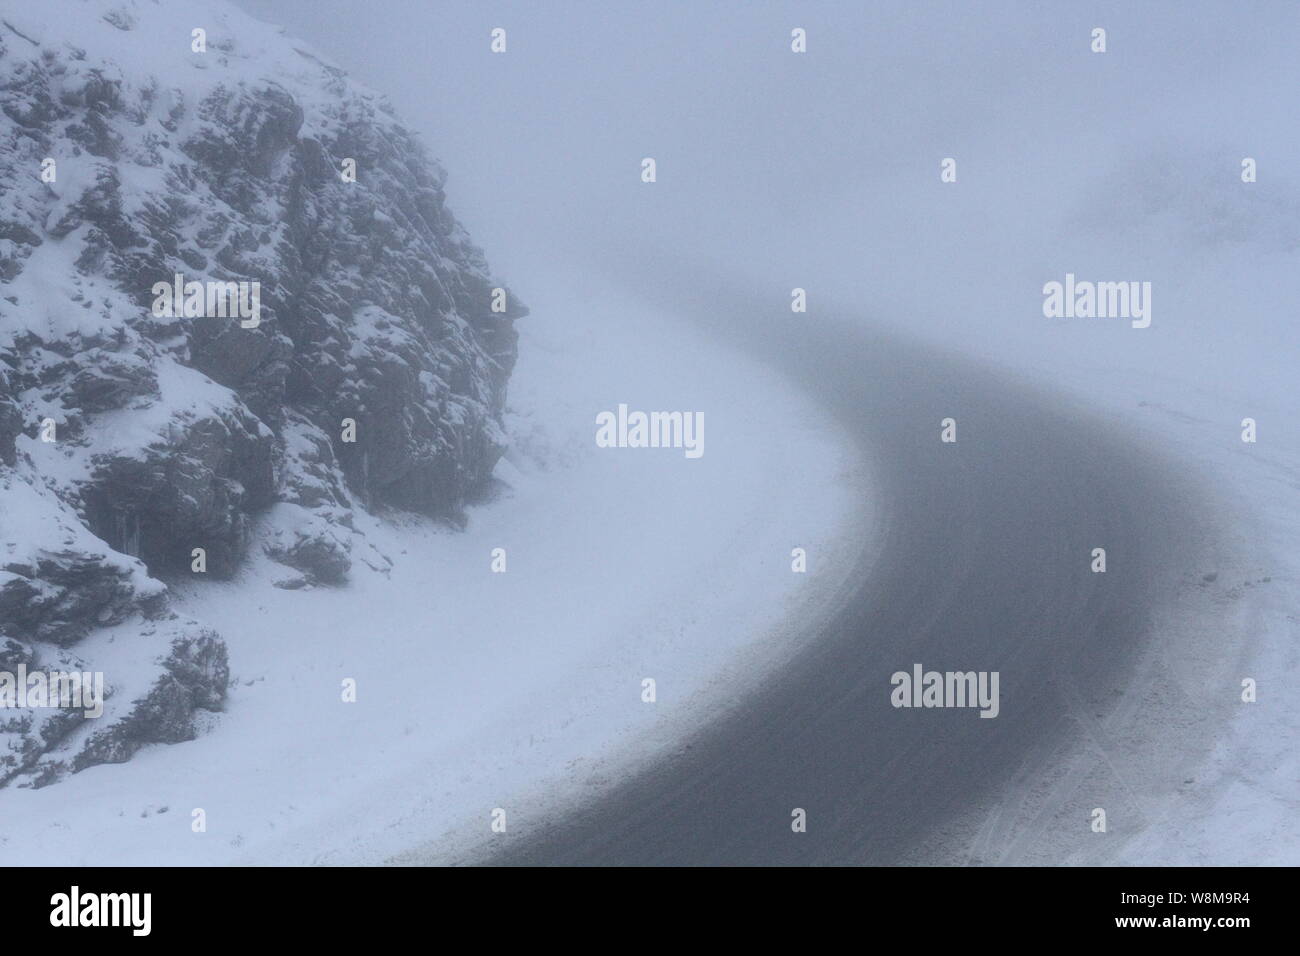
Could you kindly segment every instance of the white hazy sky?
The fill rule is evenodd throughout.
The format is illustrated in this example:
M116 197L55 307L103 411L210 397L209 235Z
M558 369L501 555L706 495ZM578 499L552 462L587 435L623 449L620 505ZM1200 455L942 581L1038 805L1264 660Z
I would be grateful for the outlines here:
M448 200L500 272L534 308L548 274L613 248L667 249L772 288L775 297L806 286L811 302L852 301L880 318L1008 357L1089 352L1100 362L1180 370L1190 379L1234 389L1265 376L1275 394L1283 380L1277 354L1300 349L1294 316L1300 244L1300 7L1290 2L942 3L906 2L444 2L440 0L238 0L245 9L310 41L368 85L386 93L449 169ZM1041 316L1042 284L1071 271L1086 279L1154 281L1153 328L1053 323ZM1245 155L1258 160L1260 181L1247 187L1238 176ZM941 184L938 165L945 156L958 160L958 183ZM488 34L497 26L507 29L508 53L491 54ZM658 160L658 183L638 181L643 156ZM790 30L807 29L808 53L790 52ZM1091 29L1107 29L1107 53L1090 52Z

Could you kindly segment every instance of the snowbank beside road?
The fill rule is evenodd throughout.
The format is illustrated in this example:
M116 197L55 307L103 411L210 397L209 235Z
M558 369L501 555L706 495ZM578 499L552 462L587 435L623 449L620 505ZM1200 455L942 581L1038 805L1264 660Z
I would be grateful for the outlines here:
M943 846L922 847L916 860L963 858L974 864L1015 865L1248 866L1295 864L1300 853L1300 772L1295 741L1300 740L1300 709L1287 691L1300 677L1296 648L1300 571L1295 544L1300 537L1296 492L1300 487L1300 450L1289 437L1289 419L1260 392L1225 396L1214 389L1093 364L1056 361L1033 376L1076 397L1082 414L1104 413L1156 454L1180 463L1215 510L1203 516L1215 530L1189 558L1189 570L1152 619L1152 637L1132 671L1127 691L1106 714L1077 708L1065 715L1069 728L1052 753L1031 760L998 798L960 815ZM1240 418L1250 416L1261 422L1259 442L1241 442ZM1106 832L1091 829L1096 808L1106 811ZM1244 701L1242 681L1256 682L1256 700Z
M866 463L814 404L774 373L661 316L594 292L583 304L560 301L567 286L557 281L551 303L545 290L532 290L511 402L514 448L497 473L506 482L496 499L475 508L463 533L400 515L382 522L357 514L366 538L393 566L355 567L353 583L339 589L277 589L285 569L258 557L234 581L185 584L176 606L219 629L228 642L234 682L226 711L198 741L143 750L128 764L93 767L45 790L0 790L0 857L8 864L376 863L419 844L426 859L449 859L489 831L492 810L504 808L510 833L560 803L616 781L625 762L649 758L793 649L793 630L781 627L840 589L869 539ZM701 410L707 423L705 455L689 460L680 449L595 447L595 415L623 403L640 410ZM791 549L807 550L808 574L791 572ZM505 549L506 573L491 571L494 548ZM342 683L356 681L356 703L342 702ZM656 702L642 702L645 678L655 680ZM206 832L191 830L194 810L204 810Z
M1061 862L1150 866L1287 866L1300 861L1300 709L1289 689L1300 681L1298 608L1300 604L1300 497L1300 453L1293 418L1263 387L1222 394L1216 388L1133 377L1128 373L1089 368L1078 373L1078 384L1101 385L1113 414L1140 429L1151 445L1194 463L1222 509L1216 517L1224 532L1199 575L1186 581L1176 602L1156 619L1152 648L1135 676L1133 699L1074 759L1074 766L1092 767L1096 775L1074 795L1078 802L1104 803L1101 793L1121 793L1108 839L1069 840ZM1255 443L1242 442L1242 418L1256 418L1260 430ZM1255 684L1253 700L1242 698L1247 678ZM1263 383L1272 369L1256 364Z
M1007 865L1295 865L1300 858L1300 707L1288 689L1300 682L1300 620L1300 430L1296 421L1293 379L1297 339L1288 304L1297 294L1292 252L1257 243L1226 251L1164 287L1176 301L1150 330L1094 330L1045 319L1020 340L963 346L1077 402L1081 416L1105 415L1153 454L1171 461L1204 494L1202 519L1216 531L1188 561L1193 568L1153 618L1151 642L1134 670L1128 691L1110 714L1067 714L1074 729L1047 760L1032 760L996 804L973 808L954 825L951 845L962 847L968 862ZM1204 254L1172 234L1163 245L1171 259ZM1107 833L1092 832L1091 813L1099 807L1107 811ZM1256 441L1242 441L1245 418L1256 424ZM1242 700L1245 679L1256 682L1256 700ZM1240 327L1222 321L1228 313L1247 317Z
M1120 863L1163 865L1296 863L1300 858L1299 704L1288 690L1300 679L1297 613L1300 600L1300 432L1295 383L1300 333L1293 316L1300 294L1295 217L1300 191L1282 175L1246 184L1217 148L1181 133L1171 149L1141 141L1109 157L1105 149L1075 151L1083 166L1069 172L1010 136L982 161L989 170L1013 160L1039 176L985 182L918 221L901 194L880 233L901 246L899 229L916 220L915 255L892 257L896 269L863 277L873 288L840 292L850 301L882 302L877 314L941 345L983 358L1077 402L1081 416L1104 415L1205 493L1195 504L1218 533L1188 564L1196 567L1154 623L1149 652L1113 715L1081 714L1069 747L1048 761L1027 760L1033 772L1009 790L1001 806L972 808L963 820L967 860L1007 864ZM1042 288L1069 273L1085 278L1152 281L1156 303L1151 327L1136 330L1126 318L1046 318ZM1108 810L1108 833L1093 834L1089 815L1097 806ZM1259 684L1255 703L1240 700L1246 677ZM1243 419L1257 422L1257 442L1242 442ZM843 264L830 259L827 272L852 276ZM944 283L924 284L930 274L944 274Z

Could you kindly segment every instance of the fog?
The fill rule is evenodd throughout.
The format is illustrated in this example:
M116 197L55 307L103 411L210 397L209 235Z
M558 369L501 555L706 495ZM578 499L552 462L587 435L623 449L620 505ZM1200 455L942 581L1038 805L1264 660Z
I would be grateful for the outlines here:
M233 0L381 92L447 171L447 204L492 265L488 282L437 198L402 181L418 164L397 128L362 108L365 146L392 136L403 161L349 168L355 91L220 0L44 0L5 11L0 79L11 173L0 191L0 665L73 661L105 679L103 730L19 717L0 727L5 859L119 864L610 863L1295 864L1300 709L1294 706L1299 579L1300 19L1290 2L706 2L702 0ZM989 675L980 717L956 698L926 701L928 675ZM211 835L177 840L176 820L198 801ZM251 325L232 325L222 294L236 284ZM1101 840L1083 811L1112 813L1115 839ZM211 297L185 296L180 267L204 278ZM302 145L283 93L305 106ZM898 673L923 691L893 698Z
M742 285L784 307L794 286L808 289L809 321L831 304L1028 369L1080 361L1193 383L1223 399L1290 407L1288 355L1296 355L1297 132L1300 26L1287 4L1151 3L1030 4L902 3L490 3L417 0L240 0L246 9L306 39L393 102L447 167L449 201L498 269L537 313L554 310L609 264L612 250L650 285L681 282L680 262ZM1083 279L1154 283L1152 328L1137 330L1121 319L1045 319L1042 286L1068 273ZM656 159L657 182L640 182L642 157ZM507 52L490 52L490 31L507 30ZM957 182L940 182L940 161L955 158ZM807 53L791 52L791 29L807 31ZM1240 181L1245 156L1258 162L1258 182ZM1106 52L1091 51L1093 28L1106 29Z

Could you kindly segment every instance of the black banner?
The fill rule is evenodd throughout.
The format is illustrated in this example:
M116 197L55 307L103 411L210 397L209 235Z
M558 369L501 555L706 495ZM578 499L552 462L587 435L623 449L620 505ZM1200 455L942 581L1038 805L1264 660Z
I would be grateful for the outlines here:
M703 918L714 924L744 920L744 913L762 912L763 927L797 929L813 911L830 912L834 922L859 921L861 931L914 932L920 927L927 942L947 939L1018 942L1128 936L1145 942L1202 938L1228 945L1258 930L1283 930L1282 905L1291 895L1292 872L1275 869L866 869L870 872L820 871L795 877L767 875L756 882L752 869L705 876L700 870L673 873L659 890L650 883L663 875L603 876L598 881L581 872L547 873L544 884L530 874L442 872L410 869L70 869L10 870L6 912L11 941L76 933L80 943L94 939L228 942L273 940L282 935L297 943L328 942L443 924L446 930L474 925L496 927L553 926L561 919L619 925L637 934L674 922Z

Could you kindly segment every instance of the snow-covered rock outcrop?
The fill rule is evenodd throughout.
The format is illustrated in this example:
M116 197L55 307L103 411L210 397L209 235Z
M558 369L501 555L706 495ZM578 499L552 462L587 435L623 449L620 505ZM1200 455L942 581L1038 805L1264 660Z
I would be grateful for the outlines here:
M463 503L486 483L505 444L500 422L517 345L513 321L527 312L496 278L444 202L444 173L380 98L278 31L217 0L48 0L4 11L0 26L0 665L55 666L92 631L152 645L154 683L131 691L140 672L105 676L117 704L99 721L57 720L27 710L0 709L0 781L44 782L94 762L124 759L142 743L193 737L195 708L220 709L228 666L219 636L168 611L164 582L177 575L233 576L252 546L285 565L284 586L342 583L356 556L380 566L384 560L353 531L353 508L392 505L459 521ZM256 319L205 306L189 316L159 306L156 285L178 277L209 288L257 289Z

